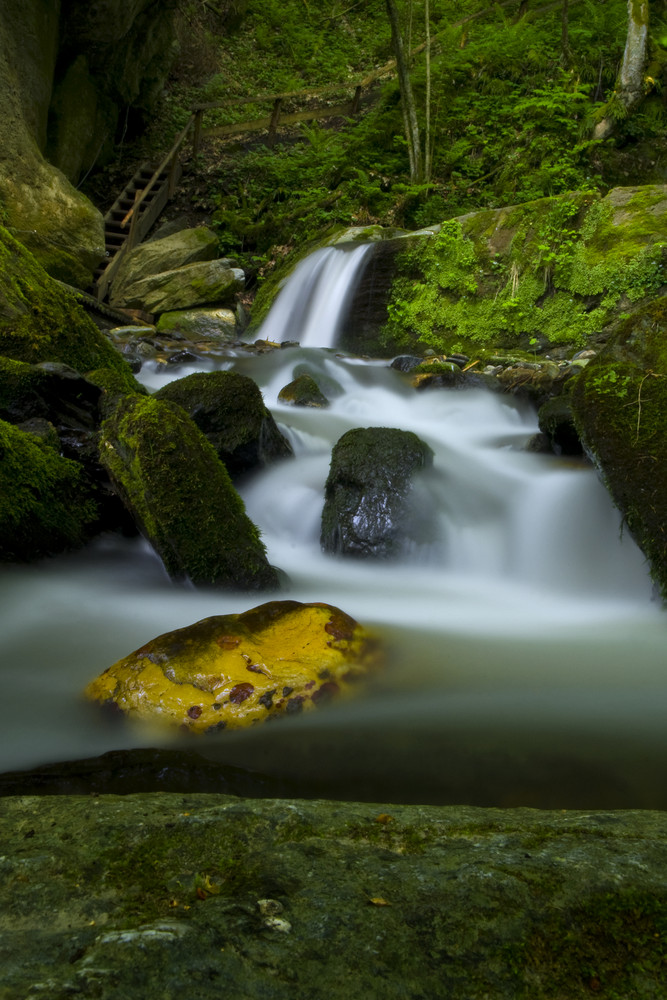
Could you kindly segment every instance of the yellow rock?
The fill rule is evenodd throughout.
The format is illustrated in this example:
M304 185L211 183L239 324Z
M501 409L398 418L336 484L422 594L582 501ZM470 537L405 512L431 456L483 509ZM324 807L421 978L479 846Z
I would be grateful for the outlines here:
M103 704L112 704L131 717L164 721L195 732L248 726L276 716L312 709L356 685L379 660L378 643L353 619L335 607L319 603L304 604L294 601L273 601L240 614L210 617L184 628L161 635L112 666L86 688L84 697Z

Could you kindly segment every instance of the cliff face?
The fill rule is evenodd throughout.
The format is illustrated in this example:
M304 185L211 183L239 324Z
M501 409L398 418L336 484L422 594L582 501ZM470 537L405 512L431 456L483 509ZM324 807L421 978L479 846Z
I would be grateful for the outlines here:
M0 26L0 88L5 98L0 107L0 214L17 238L27 245L54 276L85 286L88 274L103 254L104 240L101 214L74 186L82 174L113 148L119 118L132 108L148 110L162 86L172 54L174 0L4 0Z

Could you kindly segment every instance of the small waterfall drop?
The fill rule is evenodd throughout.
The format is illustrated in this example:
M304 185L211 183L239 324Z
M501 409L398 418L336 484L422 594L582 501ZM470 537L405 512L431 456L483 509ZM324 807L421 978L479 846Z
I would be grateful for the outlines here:
M261 338L278 343L288 340L298 340L302 347L333 348L347 315L347 310L373 248L373 244L362 244L349 247L328 247L316 251L300 261L287 279L261 328Z

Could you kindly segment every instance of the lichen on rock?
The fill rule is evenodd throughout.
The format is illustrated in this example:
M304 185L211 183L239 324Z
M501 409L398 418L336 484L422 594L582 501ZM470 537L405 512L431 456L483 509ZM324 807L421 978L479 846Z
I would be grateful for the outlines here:
M273 601L243 613L212 617L155 638L106 670L86 688L86 698L104 704L110 703L134 718L159 720L199 733L246 726L281 716L293 715L316 708L342 692L350 692L380 659L376 641L351 617L339 609L323 603L302 604L295 601Z

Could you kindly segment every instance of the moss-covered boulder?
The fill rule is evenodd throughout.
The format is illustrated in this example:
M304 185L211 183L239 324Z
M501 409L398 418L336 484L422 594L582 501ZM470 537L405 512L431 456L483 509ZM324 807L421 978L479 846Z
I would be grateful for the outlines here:
M237 318L235 312L228 308L200 308L189 310L178 310L161 314L157 324L157 331L161 334L179 333L189 340L212 339L228 342L234 342L238 336Z
M33 365L0 356L0 419L13 423L18 423L36 417L44 418L57 426L93 429L98 421L101 389L68 366L57 363L49 362Z
M176 403L184 409L207 438L233 477L276 460L293 455L292 447L279 430L271 414L265 405L259 387L251 378L235 372L220 371L205 373L196 373L168 384L155 393L155 398Z
M329 474L325 486L325 501L322 515L321 544L325 552L350 556L382 558L398 556L415 543L422 542L429 536L431 527L428 514L419 501L413 482L417 471L432 463L433 452L415 433L389 428L358 428L349 431L341 437L333 449Z
M126 300L132 296L133 286L142 279L191 264L215 260L218 256L218 243L216 235L204 226L192 229L186 229L162 238L140 244L124 257L113 282L113 295L114 301Z
M244 288L244 274L242 270L230 267L226 259L195 263L146 276L126 286L117 287L115 281L110 294L110 304L117 308L140 309L148 313L158 314L179 310L186 310L201 305L226 305L233 302L236 293Z
M129 396L120 400L113 413L102 425L100 447L101 460L136 523L154 547L172 578L189 578L194 583L246 589L277 588L279 574L267 562L265 550L256 528L246 515L244 505L213 448L182 408L175 404L150 397Z
M648 558L656 581L665 597L667 592L667 389L667 300L663 298L646 306L630 318L620 321L615 335L606 348L586 366L578 377L572 392L572 404L576 425L584 445L598 467L615 503L619 508L633 536Z
M307 407L324 408L329 406L329 401L322 391L315 378L311 374L302 373L281 389L278 396L280 402L296 406Z
M568 350L605 335L609 325L619 313L658 293L664 284L667 220L667 185L650 185L642 187L613 189L606 197L576 192L512 207L475 212L449 221L402 242L395 259L395 269L384 327L374 347L388 346L391 353L427 347L447 351L485 347L518 347L538 351L564 345Z
M325 604L304 604L294 601L273 601L243 613L212 617L154 639L109 668L86 688L86 697L103 705L112 704L129 716L160 721L198 733L248 726L284 715L294 715L323 705L339 694L357 689L359 680L379 661L377 644L356 621L339 609Z
M82 545L88 539L90 529L97 516L97 510L81 467L77 463L61 457L56 450L39 437L23 431L0 419L0 559L6 561L28 561Z
M124 381L128 391L138 391L138 386L127 364L86 313L73 295L50 277L30 253L5 229L0 226L0 354L32 364L43 361L63 362L82 373L102 367L117 371Z

